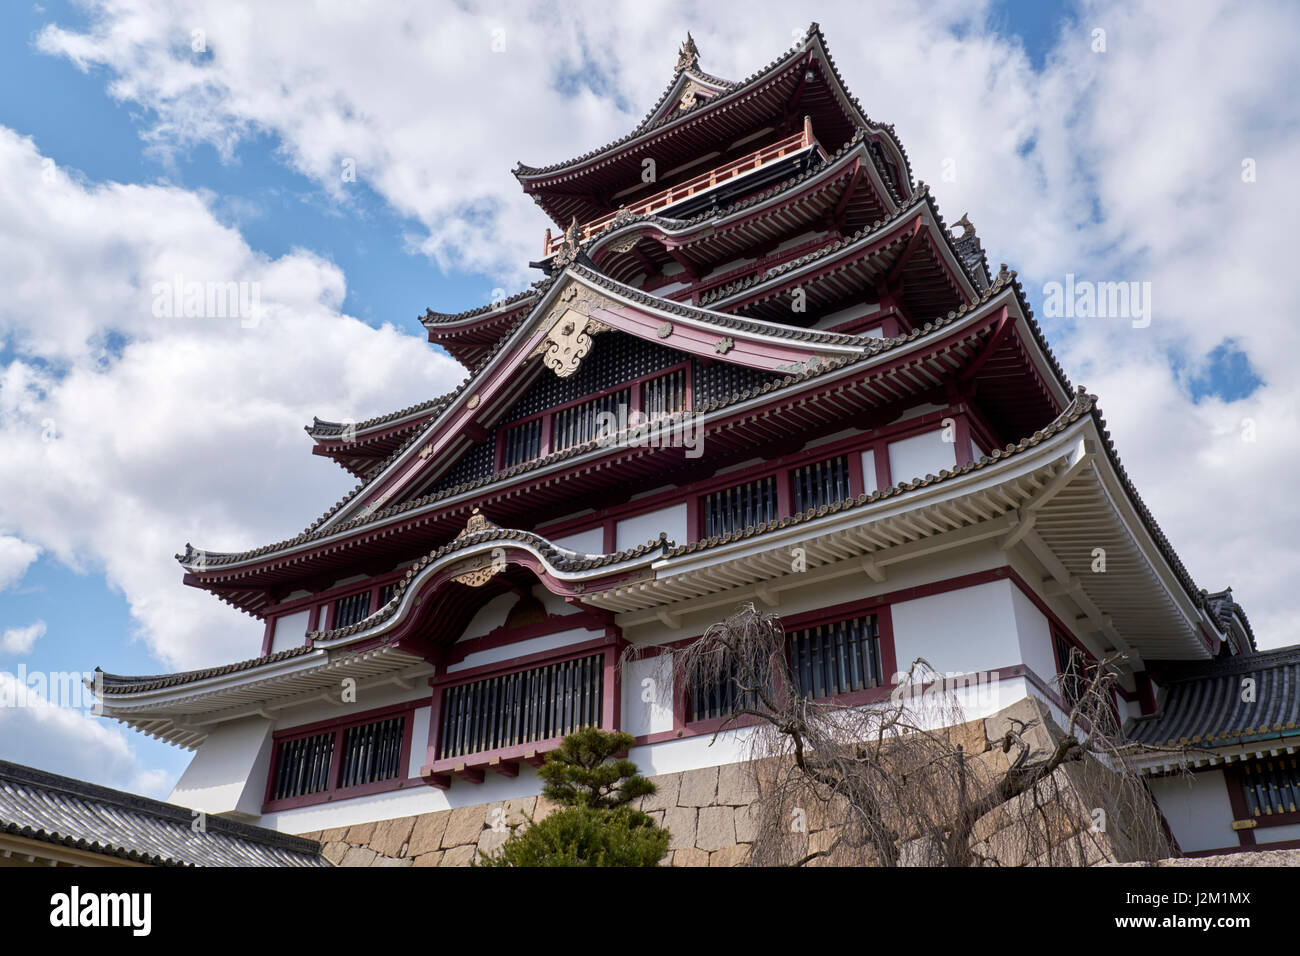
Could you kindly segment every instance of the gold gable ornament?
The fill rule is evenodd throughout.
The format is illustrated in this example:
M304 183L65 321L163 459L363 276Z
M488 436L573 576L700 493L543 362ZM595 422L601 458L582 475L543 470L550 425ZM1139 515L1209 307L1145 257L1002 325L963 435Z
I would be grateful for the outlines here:
M468 560L459 567L460 572L452 577L452 581L472 587L480 587L505 568L505 561L497 556L497 548L491 556L479 556ZM484 516L478 507L474 507L463 530L456 537L455 541L477 532L500 529Z
M455 541L470 534L486 530L499 530L499 526L492 522L483 515L476 505L472 510L465 527L456 537Z
M558 296L560 303L550 314L551 325L545 336L528 357L541 356L544 365L561 378L569 377L576 372L591 348L593 335L611 330L610 326L589 316L593 310L612 305L607 299L586 289L575 282L571 282Z

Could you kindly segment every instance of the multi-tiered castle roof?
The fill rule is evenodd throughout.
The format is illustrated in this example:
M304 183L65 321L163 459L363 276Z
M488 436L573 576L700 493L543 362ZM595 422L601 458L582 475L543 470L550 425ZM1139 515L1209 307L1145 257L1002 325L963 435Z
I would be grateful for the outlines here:
M1032 585L1068 602L1097 653L1125 654L1134 667L1158 659L1202 660L1251 649L1249 631L1225 622L1222 606L1198 589L1120 465L1094 397L1074 387L1052 355L1013 271L990 271L980 240L965 215L950 229L890 127L871 120L848 92L816 24L793 48L742 82L706 74L689 38L663 97L626 137L562 163L516 167L515 177L553 224L539 242L541 279L518 294L471 311L423 316L429 339L465 365L469 375L454 391L408 408L356 423L313 421L313 449L361 479L354 489L293 538L232 554L185 548L185 582L268 622L263 654L236 664L150 678L102 675L107 713L157 737L195 748L217 724L242 715L276 713L329 692L341 678L403 682L425 678L487 601L541 584L593 629L680 623L684 614L727 609L744 597L778 605L782 591L853 572L884 582L896 567L965 543L994 541L1038 570ZM954 430L948 458L917 473L894 444L920 428ZM689 427L703 454L677 443L646 441L626 419L611 434L598 416L623 407L667 431ZM629 539L643 515L680 502L688 515L680 532ZM303 614L298 641L282 643L276 627ZM425 780L444 787L452 764L432 760ZM804 549L808 570L791 574L790 548ZM1099 547L1116 573L1091 573ZM746 476L770 472L772 484L752 487ZM472 780L475 767L461 760L455 771Z

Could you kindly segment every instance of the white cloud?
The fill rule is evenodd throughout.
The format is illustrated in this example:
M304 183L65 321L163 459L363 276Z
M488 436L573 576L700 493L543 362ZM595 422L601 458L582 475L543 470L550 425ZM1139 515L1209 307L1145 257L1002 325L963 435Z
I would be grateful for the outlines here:
M0 535L0 591L16 586L22 579L30 566L40 554L39 548L19 538L9 535ZM0 382L0 398L4 397L4 386Z
M1047 326L1071 376L1100 395L1127 468L1196 579L1211 589L1232 582L1265 645L1295 640L1294 543L1300 531L1290 476L1300 456L1300 387L1291 368L1300 333L1291 317L1300 289L1288 242L1300 203L1297 107L1296 8L1283 3L1083 4L1062 26L1044 71L1035 72L1019 43L986 28L988 6L836 3L818 12L839 66L871 116L895 124L919 178L933 184L950 222L968 210L993 260L1017 267L1032 293L1068 272L1098 280L1151 281L1156 315L1149 330L1107 320ZM84 66L107 66L112 94L155 111L149 141L163 151L209 142L233 155L254 131L278 136L286 161L348 202L339 164L354 158L362 181L423 228L410 242L443 265L492 271L517 288L546 223L507 172L516 159L545 165L623 135L664 89L682 32L691 27L709 71L739 79L773 58L805 27L788 5L757 1L738 19L730 8L655 2L531 9L516 3L489 17L459 7L419 10L397 3L303 13L267 4L119 0L98 4L85 32L50 28L39 44ZM339 496L285 449L303 416L317 411L318 379L267 372L254 336L195 329L129 346L108 377L89 365L106 314L138 333L153 327L138 311L139 265L265 277L295 313L329 316L311 358L281 352L297 372L319 361L336 374L357 371L341 357L360 342L404 356L406 364L336 396L339 418L354 414L400 382L411 401L432 394L433 363L412 344L359 330L332 312L343 278L305 253L263 263L232 230L218 231L195 196L154 187L71 187L64 199L43 201L41 220L69 265L47 282L22 241L0 250L33 307L19 327L32 349L57 349L83 364L56 387L33 366L10 367L0 409L51 388L35 407L88 437L85 452L61 443L46 456L61 478L36 506L31 539L74 561L91 536L66 530L91 520L94 556L115 555L128 528L141 556L112 558L113 570L147 627L190 634L178 646L198 649L200 634L219 629L210 602L186 597L144 557L187 536L211 547L269 540L288 530L282 505ZM1195 401L1171 361L1193 371L1231 335L1265 383L1248 399ZM55 288L83 270L105 289L93 302ZM194 58L179 41L204 28L211 58ZM86 202L106 214L106 228L79 235ZM116 258L116 214L128 224L128 270ZM160 480L181 450L188 485ZM241 399L211 384L229 374L250 390ZM1258 421L1259 440L1248 447L1238 437L1245 417ZM1239 164L1256 160L1258 182L1242 183ZM293 317L263 333L282 345ZM120 517L102 515L120 488L148 488L111 502ZM1095 27L1107 30L1107 52L1092 52ZM73 479L78 460L107 471ZM504 30L505 53L492 53L493 30ZM31 191L12 176L0 188L15 194ZM239 371L246 360L264 372L261 378ZM251 477L247 460L270 462ZM104 433L101 407L116 425Z
M0 740L4 740L4 757L17 763L40 766L44 770L156 797L165 797L175 782L173 773L143 765L123 730L57 698L79 682L79 674L30 674L24 671L13 673L0 670Z
M31 624L20 627L11 627L0 633L0 653L15 655L26 654L30 652L36 641L46 633L47 628L46 621L38 620Z
M172 187L85 183L47 168L32 142L0 127L0 288L0 331L19 355L0 371L0 434L8 451L0 460L0 524L74 569L99 572L127 598L139 635L159 659L174 667L199 666L254 655L260 647L261 625L205 594L183 586L174 555L188 541L217 550L249 547L296 533L355 482L332 463L313 458L301 427L316 414L340 419L384 412L448 390L464 373L449 357L387 325L377 330L337 311L344 296L344 277L334 265L300 249L274 260L251 250L236 231L220 224L196 194ZM264 318L246 329L237 318L155 318L152 285L179 274L198 280L259 283ZM107 350L104 335L114 329L127 344Z

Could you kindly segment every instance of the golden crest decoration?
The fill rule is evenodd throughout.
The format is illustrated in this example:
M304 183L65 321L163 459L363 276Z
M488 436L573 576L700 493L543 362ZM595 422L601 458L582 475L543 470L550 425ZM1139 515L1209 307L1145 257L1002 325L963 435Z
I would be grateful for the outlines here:
M590 313L598 308L610 306L610 301L572 282L558 296L560 304L551 312L551 325L546 335L529 357L540 355L544 365L561 378L569 377L576 372L592 346L592 335L611 330L609 326L590 317Z
M453 576L452 581L472 587L480 587L506 567L504 559L497 554L498 549L494 549L492 556L482 555L468 560L460 566L461 572ZM500 527L487 519L476 506L472 511L463 530L457 535L456 540L477 532L496 529Z

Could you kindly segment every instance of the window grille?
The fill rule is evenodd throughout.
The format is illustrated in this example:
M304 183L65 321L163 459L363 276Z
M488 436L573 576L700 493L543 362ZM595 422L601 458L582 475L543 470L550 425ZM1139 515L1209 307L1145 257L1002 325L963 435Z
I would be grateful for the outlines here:
M776 477L768 476L736 487L723 490L704 496L703 505L706 537L736 532L778 518L778 502Z
M509 468L540 457L541 453L542 419L538 418L511 428L503 434L503 453L502 468Z
M630 390L623 389L556 412L552 421L552 451L561 451L611 435L617 431L618 425L610 426L611 417L616 424L625 421L629 413Z
M443 697L439 756L445 758L499 749L515 745L562 737L586 726L599 726L602 712L603 655L598 654L446 688Z
M799 693L806 697L823 698L880 686L883 682L878 630L875 615L869 615L826 625L820 625L791 633L788 638L791 671Z
M646 418L651 421L686 411L688 407L686 387L686 368L680 368L667 374L641 383L642 393L642 411Z
M340 787L345 788L396 778L401 772L400 762L406 718L397 716L346 729L344 735Z
M842 456L813 464L793 469L790 474L794 511L798 514L847 499L850 495L847 457Z
M330 772L336 735L334 730L317 735L286 741L280 744L275 786L272 793L272 799L282 799L302 796L327 790L330 786Z
M365 591L340 599L336 602L335 609L334 628L346 627L362 620L370 614L370 599L371 595L369 591Z

